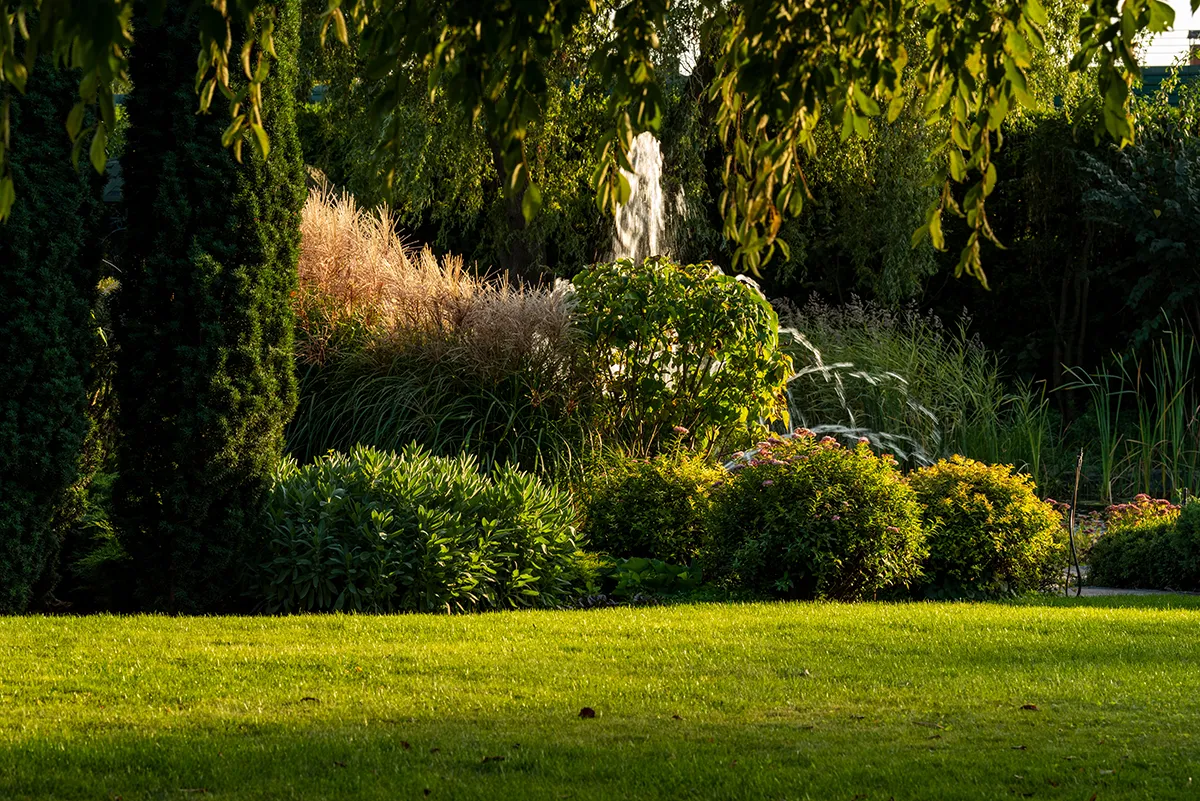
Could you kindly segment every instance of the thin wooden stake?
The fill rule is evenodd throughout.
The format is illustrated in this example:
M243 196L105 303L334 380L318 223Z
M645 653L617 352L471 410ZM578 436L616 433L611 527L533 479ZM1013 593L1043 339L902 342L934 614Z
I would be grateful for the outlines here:
M1082 590L1082 577L1075 540L1076 512L1084 452L1081 448L1077 462L1073 495L1070 511L1069 528L1069 539L1071 560L1075 567L1077 583L1076 597L1080 597ZM1064 591L1065 595L1069 595L1069 587L1070 565L1069 566Z

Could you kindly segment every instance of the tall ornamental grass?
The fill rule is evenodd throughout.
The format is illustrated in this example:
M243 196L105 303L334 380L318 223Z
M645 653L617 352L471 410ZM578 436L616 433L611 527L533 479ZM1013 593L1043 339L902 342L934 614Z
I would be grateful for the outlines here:
M1042 484L1055 468L1047 464L1058 436L1044 388L1024 383L1012 388L1006 385L996 355L968 333L968 320L949 328L936 316L909 309L895 311L856 299L838 308L814 301L801 308L780 303L781 324L797 369L787 388L792 419L816 431L849 439L868 438L875 446L889 450L911 467L957 453L984 461L1016 464Z
M471 274L458 256L436 257L428 248L418 249L401 239L390 211L360 209L352 197L319 181L303 208L301 224L303 241L295 306L301 382L301 406L288 431L289 449L301 459L311 459L331 449L348 450L359 443L396 451L416 441L440 455L471 451L487 466L510 461L532 469L548 469L577 450L581 434L573 413L584 403L577 378L571 295L567 286L521 287Z

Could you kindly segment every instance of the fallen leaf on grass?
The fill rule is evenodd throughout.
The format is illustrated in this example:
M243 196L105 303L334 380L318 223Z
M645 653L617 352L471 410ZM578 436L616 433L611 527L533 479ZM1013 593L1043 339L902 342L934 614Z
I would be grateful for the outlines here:
M596 717L596 713L594 709L590 707L585 707L580 710L579 715L580 718L589 719Z
M1039 711L1038 705L1030 703L1029 704L1025 704L1020 707L1022 710L1033 711Z

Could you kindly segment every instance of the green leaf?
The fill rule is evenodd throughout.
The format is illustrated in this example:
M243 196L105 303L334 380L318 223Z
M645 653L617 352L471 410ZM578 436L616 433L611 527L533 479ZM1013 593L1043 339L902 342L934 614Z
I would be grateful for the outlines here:
M1148 9L1150 13L1149 23L1147 29L1152 32L1160 32L1165 31L1173 27L1175 19L1175 11L1171 6L1160 0L1148 0ZM1193 0L1193 9L1197 3Z
M11 176L5 176L0 182L0 220L6 220L10 213L15 200L15 189Z
M89 152L90 162L97 173L103 174L105 170L107 161L106 153L107 139L107 129L105 123L101 123L96 126L95 133L92 140Z
M523 196L521 205L524 218L527 223L533 220L542 206L543 199L541 191L537 184L532 182L527 185Z
M83 102L78 102L73 107L68 115L66 123L66 129L71 140L74 141L79 135L84 120L85 110L85 106Z
M253 134L256 149L264 160L269 156L270 148L269 137L263 126L259 124L251 124L251 130Z
M965 160L963 158L961 151L956 148L951 148L948 152L949 169L951 177L957 182L961 182L965 178L966 172Z
M1039 26L1043 26L1047 24L1048 20L1047 14L1040 0L1026 0L1025 9L1025 14L1031 22Z
M863 92L855 82L852 90L853 96L860 109L869 116L877 116L881 113L881 109L875 99Z
M945 250L944 236L942 230L942 211L939 207L930 217L929 224L929 234L931 242L935 249L940 250Z

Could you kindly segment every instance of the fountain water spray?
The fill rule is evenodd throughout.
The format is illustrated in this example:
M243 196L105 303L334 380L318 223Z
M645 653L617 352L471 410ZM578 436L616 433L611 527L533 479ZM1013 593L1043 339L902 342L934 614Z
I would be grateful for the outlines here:
M634 138L628 155L634 172L623 171L631 190L629 201L617 209L613 242L613 259L629 259L638 264L650 256L669 255L670 247L667 225L667 212L662 185L663 159L659 142L650 132L643 132Z

